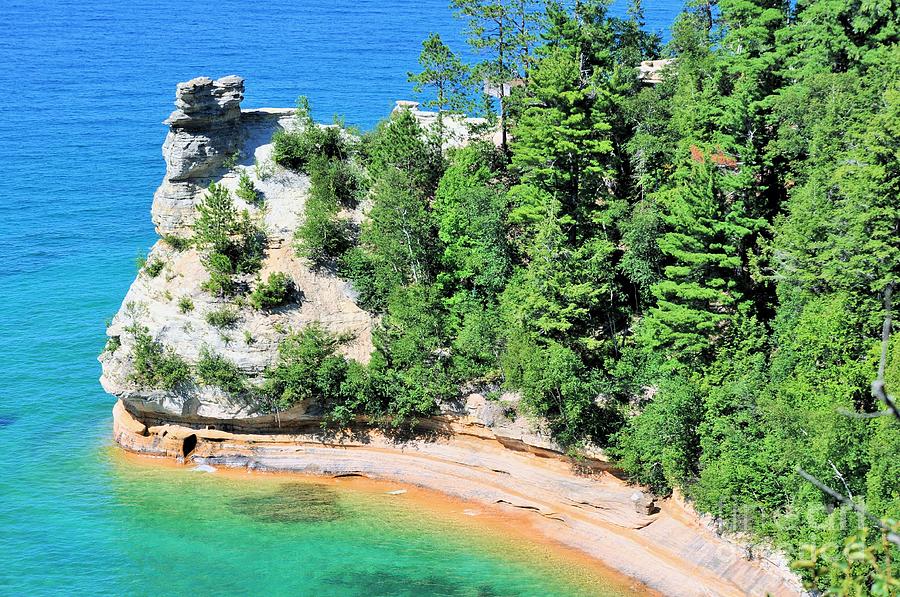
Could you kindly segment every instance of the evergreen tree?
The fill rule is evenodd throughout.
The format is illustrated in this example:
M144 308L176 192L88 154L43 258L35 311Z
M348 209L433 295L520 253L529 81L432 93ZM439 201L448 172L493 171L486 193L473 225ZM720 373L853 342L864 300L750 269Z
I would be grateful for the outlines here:
M512 162L520 172L523 180L548 192L564 205L566 212L580 219L589 219L599 195L605 194L604 178L610 173L603 159L613 150L609 136L610 127L605 118L602 100L597 99L598 90L580 77L578 66L578 60L572 51L559 49L552 52L540 60L531 77L528 101L517 126Z
M496 297L502 289L509 274L510 264L505 231L506 203L502 187L498 189L492 179L495 175L483 160L490 149L476 145L457 151L438 188L433 206L433 210L438 236L444 248L441 263L445 274L442 279L450 288L472 290L485 299Z
M746 251L748 238L765 223L747 216L742 201L728 189L728 174L721 173L717 167L704 162L682 171L680 185L658 194L657 199L663 210L663 220L669 229L659 239L659 249L666 258L662 279L652 287L658 303L646 317L644 333L651 348L664 348L672 359L679 362L688 362L709 357L711 344L725 332L729 320L742 300L749 281Z
M443 42L438 33L433 33L423 43L423 49L419 58L419 63L422 69L420 73L408 73L408 80L414 84L414 92L421 93L425 87L432 88L433 98L424 102L424 106L437 108L439 112L469 112L474 106L469 96L470 76L469 68Z
M539 16L529 0L452 0L452 6L457 9L456 15L467 22L468 42L475 50L486 56L476 67L475 74L484 80L485 84L497 90L500 101L501 146L505 151L507 147L508 94L505 86L515 78L522 75L529 60L529 47L535 36L533 28Z
M407 110L401 110L392 114L390 118L379 123L376 130L367 138L368 170L372 179L377 180L388 171L397 170L403 173L410 192L424 198L432 197L444 168L440 144L428 136L411 113Z

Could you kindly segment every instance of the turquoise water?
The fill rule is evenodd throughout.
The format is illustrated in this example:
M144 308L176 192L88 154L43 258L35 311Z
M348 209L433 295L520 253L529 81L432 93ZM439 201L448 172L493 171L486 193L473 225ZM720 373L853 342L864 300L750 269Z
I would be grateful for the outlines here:
M460 48L460 27L443 1L364 0L236 2L0 0L0 165L0 451L7 457L0 479L0 594L329 594L500 594L504 595L575 594L584 589L557 566L539 566L540 552L517 560L456 523L423 531L415 511L350 490L305 488L223 480L213 475L124 467L109 455L111 399L99 388L96 356L104 344L104 321L113 315L134 275L133 257L155 241L149 214L152 193L165 172L159 149L167 131L160 123L171 111L175 83L199 75L241 74L247 78L246 107L291 106L300 93L310 96L317 119L338 113L366 129L389 111L395 99L411 96L405 72L414 67L420 41L433 30ZM681 3L668 0L646 7L651 28L667 27ZM265 515L293 510L293 518Z

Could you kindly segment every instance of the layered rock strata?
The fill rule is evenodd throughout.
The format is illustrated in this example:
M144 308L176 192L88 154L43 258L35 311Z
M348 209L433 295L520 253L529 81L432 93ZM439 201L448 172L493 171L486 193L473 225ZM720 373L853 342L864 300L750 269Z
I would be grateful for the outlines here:
M588 458L574 460L547 448L530 446L528 437L515 437L513 443L502 428L493 428L470 414L448 415L424 422L427 432L403 441L363 428L343 436L325 435L310 416L304 426L258 428L237 433L210 426L181 425L142 415L119 401L114 409L114 432L117 443L129 451L177 459L186 463L333 476L359 476L407 483L501 510L533 513L534 530L585 553L667 595L684 596L798 595L800 587L780 562L759 555L749 558L746 548L721 538L679 502L669 498L647 512L638 512L633 504L634 489L613 475L605 462Z
M166 241L157 241L146 259L165 264L155 277L145 271L138 274L106 332L119 348L101 354L103 389L149 413L198 420L244 418L256 415L256 406L231 397L215 387L192 385L169 391L147 389L133 381L133 335L127 331L133 325L145 326L153 339L194 365L204 349L232 361L253 384L259 382L262 371L276 359L278 343L291 331L317 321L333 331L350 333L356 339L342 349L347 356L366 363L371 352L372 316L356 305L351 285L326 270L314 270L294 254L293 239L310 187L308 176L277 166L272 159L271 137L276 131L297 126L293 109L240 110L244 84L240 77L230 76L214 81L205 76L177 85L175 110L165 122L171 127L162 150L167 172L153 200L152 217L161 237L189 238L197 206L212 181L229 188L238 210L247 210L266 232L265 257L259 274L263 280L273 271L287 274L296 290L292 303L267 311L255 310L244 304L210 294L201 287L209 277L197 249L177 250ZM234 194L241 174L250 177L262 201L248 205ZM221 329L208 323L207 314L227 307L237 313L237 322ZM254 283L251 276L242 283Z
M194 207L210 183L225 175L238 164L248 168L260 165L255 151L267 143L275 130L293 126L293 109L267 109L242 111L240 107L244 92L244 80L236 76L228 76L214 81L207 77L200 77L178 84L176 91L176 110L163 122L171 128L162 147L166 166L166 174L163 182L154 195L152 218L160 235L189 233L189 228L195 217Z

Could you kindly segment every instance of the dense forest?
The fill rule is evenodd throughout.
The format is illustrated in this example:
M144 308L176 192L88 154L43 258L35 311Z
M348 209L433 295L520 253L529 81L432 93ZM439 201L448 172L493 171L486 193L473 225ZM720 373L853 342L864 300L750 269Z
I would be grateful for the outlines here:
M452 8L465 23L478 63L470 64L434 34L423 43L421 65L409 78L442 117L426 131L409 111L398 110L369 134L349 134L342 126L316 127L305 100L297 107L298 129L275 134L275 160L309 175L312 183L295 248L309 263L351 280L361 306L378 316L374 355L366 366L339 356L344 339L314 325L287 336L258 396L276 410L313 397L325 404L330 424L343 425L361 414L386 427L406 425L435 412L440 402L477 390L494 399L514 391L522 413L543 421L575 457L587 442L604 447L632 479L663 495L678 490L730 529L785 548L812 587L843 593L896 594L900 588L889 563L900 558L900 422L881 386L900 382L900 342L885 343L887 359L878 373L892 289L900 276L900 8L891 0L692 0L675 23L669 43L645 29L639 0L620 18L601 0L562 4L514 0L454 0ZM233 274L254 271L262 254L253 223L233 212L226 191L214 186L200 210L194 241L205 250L210 292L230 294ZM460 113L484 115L469 134L487 139L449 150L452 118ZM248 298L258 308L280 303L289 291L287 279L273 275ZM199 373L241 387L233 370L209 357ZM666 59L653 82L637 76L641 60ZM145 341L146 359L168 359ZM240 192L253 199L252 183L243 181Z

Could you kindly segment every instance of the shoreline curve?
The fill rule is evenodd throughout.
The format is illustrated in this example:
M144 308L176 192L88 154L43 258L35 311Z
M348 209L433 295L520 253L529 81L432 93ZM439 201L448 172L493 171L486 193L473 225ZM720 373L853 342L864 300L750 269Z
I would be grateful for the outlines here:
M613 475L608 465L594 460L575 467L572 458L545 450L529 450L527 446L509 446L483 427L452 420L447 433L399 442L374 430L337 440L318 433L232 433L213 428L200 429L182 424L161 424L155 417L146 425L139 411L132 413L120 399L113 409L113 433L116 443L126 451L179 461L261 471L336 477L356 476L410 485L528 517L535 531L545 538L578 551L607 567L663 594L679 596L718 595L766 595L783 596L803 594L797 579L783 564L760 555L750 556L745 547L717 535L679 499L658 500L656 511L649 515L636 511L630 498L636 489Z

